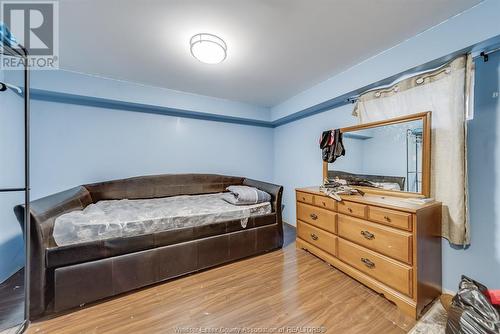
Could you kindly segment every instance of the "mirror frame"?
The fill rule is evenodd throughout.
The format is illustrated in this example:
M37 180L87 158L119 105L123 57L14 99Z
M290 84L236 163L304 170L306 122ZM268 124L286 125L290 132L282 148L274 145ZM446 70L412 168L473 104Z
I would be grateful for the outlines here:
M423 129L422 162L422 190L420 193L399 191L395 190L386 190L374 188L358 186L353 186L353 188L359 189L367 193L400 197L430 197L431 163L431 111L418 113L400 117L357 125L348 127L340 128L342 134L356 131L366 129L389 125L397 124L412 121L422 120L423 124ZM328 162L323 161L323 184L328 177Z

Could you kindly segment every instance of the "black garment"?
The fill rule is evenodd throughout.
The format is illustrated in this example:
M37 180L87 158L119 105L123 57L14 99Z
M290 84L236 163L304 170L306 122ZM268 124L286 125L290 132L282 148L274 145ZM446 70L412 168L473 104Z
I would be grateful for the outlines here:
M320 147L322 150L322 157L323 161L327 162L332 163L339 157L345 155L345 149L343 145L342 138L342 134L338 128L334 130L323 131L320 141Z

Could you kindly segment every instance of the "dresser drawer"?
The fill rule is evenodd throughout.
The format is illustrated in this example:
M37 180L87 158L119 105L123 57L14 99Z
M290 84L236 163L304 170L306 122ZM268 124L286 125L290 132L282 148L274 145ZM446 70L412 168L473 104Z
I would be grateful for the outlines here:
M412 230L411 221L411 214L409 213L392 210L383 208L373 207L369 207L368 214L369 219L387 225L392 226L410 231Z
M338 237L338 258L344 262L387 285L411 297L412 295L412 271L411 267L399 263L391 259Z
M344 238L398 260L411 264L412 262L412 234L374 223L340 214L338 217L338 236Z
M337 209L337 200L336 202L333 198L316 195L314 195L314 205L315 205L319 207L334 211L338 210Z
M312 225L332 233L336 233L336 224L337 214L334 212L298 202L297 205L297 219L308 223Z
M324 231L320 229L306 223L298 221L297 228L297 233L298 237L307 242L335 256L336 244L335 239L336 237L332 234Z
M367 205L351 202L346 201L342 201L338 203L338 212L343 213L348 215L362 218L366 218Z
M308 193L302 192L296 192L296 197L297 201L310 204L314 204L313 195Z

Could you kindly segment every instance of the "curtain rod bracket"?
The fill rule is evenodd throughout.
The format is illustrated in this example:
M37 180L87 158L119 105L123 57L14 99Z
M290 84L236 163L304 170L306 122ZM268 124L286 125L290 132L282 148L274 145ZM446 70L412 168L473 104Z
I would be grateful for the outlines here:
M488 54L485 52L483 51L480 53L480 57L482 57L484 62L488 62L489 58Z

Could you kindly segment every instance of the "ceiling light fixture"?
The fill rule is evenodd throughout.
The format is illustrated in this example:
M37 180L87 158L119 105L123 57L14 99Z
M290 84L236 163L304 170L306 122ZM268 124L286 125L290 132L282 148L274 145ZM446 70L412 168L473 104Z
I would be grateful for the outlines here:
M207 33L200 33L193 36L190 41L190 50L192 55L201 62L208 64L216 64L220 63L226 59L227 55L227 46L225 42L219 37L215 35Z

